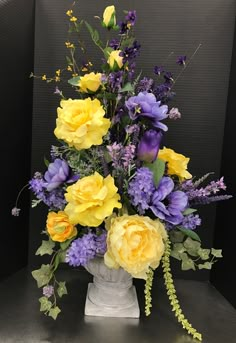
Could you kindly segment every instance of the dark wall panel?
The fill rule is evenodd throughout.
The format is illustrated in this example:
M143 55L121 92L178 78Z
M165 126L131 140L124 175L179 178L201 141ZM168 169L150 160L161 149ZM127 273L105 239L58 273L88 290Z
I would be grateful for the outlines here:
M178 67L175 63L176 55L186 54L190 56L200 43L201 47L189 66L178 80L175 86L177 96L172 105L178 107L182 113L182 120L169 124L169 130L165 138L165 145L169 146L191 158L189 168L193 175L200 176L209 171L216 171L216 178L220 173L221 156L231 56L233 36L235 5L235 0L175 0L163 1L149 0L145 2L136 0L132 1L117 0L113 2L117 9L118 15L122 19L122 9L136 9L138 16L136 28L136 35L142 46L141 54L138 59L137 68L143 70L143 75L152 76L153 66L163 64L169 54L174 51L173 58L168 59L167 66L176 76L179 71ZM53 75L58 68L64 66L66 50L64 43L67 38L67 17L65 13L69 6L67 0L56 1L38 0L36 10L35 73L39 75L46 74ZM33 142L32 153L32 171L44 170L43 156L49 153L50 145L55 142L53 131L55 126L56 112L59 100L53 93L55 86L35 80L35 86L34 98ZM39 208L31 212L30 261L34 265L40 261L33 256L41 238L39 234L45 225L46 209ZM110 1L90 1L80 0L78 4L78 16L98 25L92 16L101 15L105 6L110 5ZM203 223L200 234L203 238L203 245L208 246L212 244L215 216L215 205L210 205L202 211ZM92 61L98 66L101 57L90 41L88 35L84 34L85 40L90 52ZM209 273L179 273L180 277L208 278ZM65 95L75 96L65 87ZM64 84L59 84L60 88L64 89Z
M236 307L236 292L235 294L236 285L235 272L234 274L236 260L235 255L235 249L236 235L235 224L236 192L236 168L235 139L236 117L235 115L236 111L236 100L235 96L236 88L236 30L235 33L230 77L228 101L226 119L223 150L222 167L221 169L227 180L230 180L228 192L234 196L232 200L226 203L219 204L217 208L215 239L215 244L219 247L221 246L223 250L223 254L224 258L216 265L212 273L211 278L212 282L231 303Z
M0 45L1 49L0 58L0 70L1 120L0 128L1 144L1 236L0 263L0 279L12 273L26 265L27 261L29 209L29 193L25 192L20 199L19 205L22 209L20 217L16 218L11 216L11 209L14 205L18 193L21 187L26 184L30 175L30 170L32 107L32 90L33 84L29 77L31 71L33 67L34 15L34 0L5 0L0 2Z

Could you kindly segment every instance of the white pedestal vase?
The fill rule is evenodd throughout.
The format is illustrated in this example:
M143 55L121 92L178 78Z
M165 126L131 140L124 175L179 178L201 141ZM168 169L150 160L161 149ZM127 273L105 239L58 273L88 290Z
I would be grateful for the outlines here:
M132 276L121 268L117 270L108 268L104 263L104 259L99 257L91 260L85 267L87 271L93 275L93 283L89 283L87 292L85 308L85 315L90 316L116 317L139 318L140 314L139 306L135 287L132 282Z

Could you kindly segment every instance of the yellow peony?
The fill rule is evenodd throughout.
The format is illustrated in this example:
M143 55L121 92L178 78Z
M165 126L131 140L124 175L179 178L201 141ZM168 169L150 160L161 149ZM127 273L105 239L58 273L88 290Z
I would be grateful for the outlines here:
M136 215L122 215L124 216L112 218L110 222L107 226L108 231L107 242L107 251L104 256L104 260L106 265L111 268L117 268L121 267L133 276L133 277L138 278L146 279L150 267L154 269L158 267L165 248L164 241L167 237L166 231L162 223L158 219L152 220L148 217Z
M116 70L118 68L116 67L121 68L122 68L123 64L123 57L119 55L121 51L122 50L113 50L110 54L107 62L108 62L109 65L112 70Z
M103 222L106 217L110 216L113 212L114 208L122 208L121 204L119 203L120 197L117 193L117 188L114 183L114 179L109 175L104 179L99 173L95 172L94 174L83 178L79 180L73 185L67 187L67 192L65 195L68 205L66 206L65 211L69 217L71 223L75 224L79 224L83 226L97 227Z
M104 11L103 16L103 26L107 27L109 29L115 26L116 24L115 10L115 6L113 5L111 6L107 6Z
M109 119L104 118L105 112L99 100L95 99L87 98L83 100L74 100L70 99L61 101L60 106L62 106L57 109L58 115L56 122L56 127L54 131L55 136L59 139L64 141L70 146L74 146L77 150L86 149L90 148L93 145L98 145L102 144L102 137L107 133L111 123Z
M67 241L65 240L70 239L73 237L77 235L77 230L75 226L71 224L68 217L66 213L62 211L57 212L59 213L53 212L49 212L48 215L46 224L47 230L50 236L53 241L62 242Z
M78 84L80 92L85 93L92 92L96 92L99 88L101 84L101 73L96 73L96 74L93 72L90 73L85 75L81 77Z
M165 148L159 150L158 157L159 158L164 161L167 162L167 169L168 167L167 173L170 175L175 175L179 177L181 179L188 179L192 178L192 176L187 170L187 166L190 159L181 154L176 153L174 150L167 148L163 147Z

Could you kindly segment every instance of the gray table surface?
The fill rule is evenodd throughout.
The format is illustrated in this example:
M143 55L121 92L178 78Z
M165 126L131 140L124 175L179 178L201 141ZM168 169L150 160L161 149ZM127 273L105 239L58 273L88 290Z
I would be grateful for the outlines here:
M88 282L91 281L91 277L86 271L68 270L59 271L58 279L67 280L67 284L69 295L64 296L61 301L62 314L54 321L40 313L38 299L40 293L28 270L22 270L0 283L0 343L88 343L135 343L190 343L197 341L188 336L177 322L169 306L162 279L156 280L153 287L153 305L152 314L145 318L144 311L143 281L135 280L141 311L141 319L90 317L84 316L83 312ZM203 334L203 343L236 343L236 311L212 285L203 282L184 280L175 281L178 296L185 314L193 325Z

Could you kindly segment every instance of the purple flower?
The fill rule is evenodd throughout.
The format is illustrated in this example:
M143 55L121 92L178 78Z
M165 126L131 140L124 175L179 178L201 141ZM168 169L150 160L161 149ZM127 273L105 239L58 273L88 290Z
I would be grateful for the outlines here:
M107 146L107 149L110 156L112 160L112 166L115 168L122 168L127 169L131 163L135 155L135 145L129 144L131 145L123 146L120 142L118 145L115 141L112 145Z
M62 183L67 182L72 182L78 180L79 176L70 177L70 170L69 166L66 161L56 158L55 161L49 164L48 169L44 175L44 178L46 181L45 185L48 192L49 192L61 185Z
M173 76L171 72L165 72L164 77L166 81L167 82L172 83L173 81Z
M146 92L150 91L154 82L154 80L150 78L144 77L143 79L139 81L137 88L137 91L140 92Z
M155 191L155 188L153 180L153 174L148 168L144 167L138 169L135 176L129 184L128 192L130 199L132 205L136 207L139 213L140 214L144 214L145 212L149 207L150 202L154 191Z
M137 63L133 62L129 64L128 69L128 81L132 81L135 75L135 70L136 64Z
M153 92L157 99L163 103L165 103L170 100L175 96L175 93L170 91L171 89L171 84L169 82L165 82L165 83L158 85L155 88L154 86Z
M115 50L119 49L118 48L120 43L119 40L118 40L114 38L109 42L109 46L113 48Z
M201 225L201 218L197 215L190 214L190 215L185 216L181 224L181 226L187 229L193 230L197 228L196 227Z
M103 229L103 231L97 233L100 235L96 235L95 233L90 232L86 234L82 235L84 236L73 241L67 252L65 261L70 265L76 267L81 265L84 266L92 259L98 254L100 255L105 253L106 251L106 233Z
M188 203L188 197L184 192L180 191L173 191L174 187L174 181L169 177L163 177L159 183L157 188L152 197L152 204L150 207L155 216L172 224L176 225L182 222L184 217L182 213L186 208Z
M109 84L113 91L118 90L120 90L123 80L123 71L117 71L119 72L114 72L109 74L108 79Z
M136 12L135 10L132 10L128 11L128 13L125 18L130 25L133 26L134 26L136 19Z
M179 108L172 108L168 114L168 116L169 118L174 120L179 119L181 118L181 114L178 109Z
M154 73L159 76L162 75L160 74L164 72L164 67L162 66L155 66L154 69Z
M44 286L43 289L43 295L48 298L50 298L54 293L54 287L51 285L46 285L48 286Z
M167 113L168 109L167 105L161 105L160 101L157 102L155 95L147 92L141 92L136 96L131 97L124 103L129 111L129 115L132 120L139 119L137 118L143 117L151 120L152 125L156 128L162 129L163 131L167 131L168 129L166 125L160 122L162 120L168 117Z
M122 50L119 55L123 57L123 64L126 64L124 63L129 62L135 59L139 53L141 46L137 41L134 41L132 47L126 47L123 52Z
M12 208L11 212L12 216L19 216L20 212L21 209L20 209L16 207L15 207L13 208Z
M139 160L147 162L153 162L157 157L159 150L160 145L163 135L161 131L158 131L151 129L147 131L146 131L141 139L139 144L138 146L137 155L139 159Z
M127 30L128 32L130 28L127 22L120 22L119 25L120 29L119 34L126 34L127 32Z
M181 65L185 65L187 57L188 56L183 55L182 56L178 56L177 60L176 61L177 64Z

